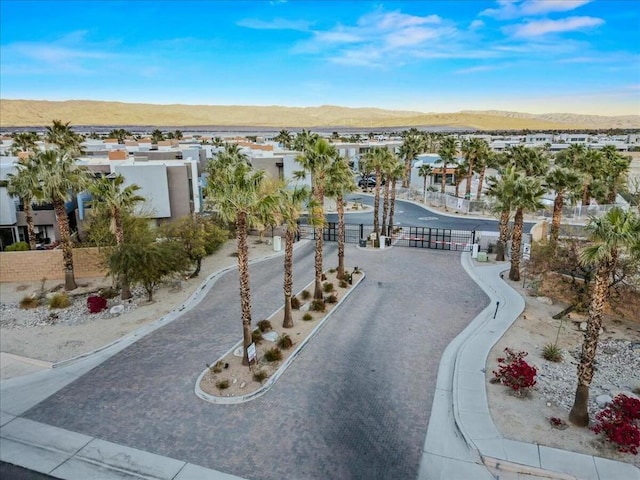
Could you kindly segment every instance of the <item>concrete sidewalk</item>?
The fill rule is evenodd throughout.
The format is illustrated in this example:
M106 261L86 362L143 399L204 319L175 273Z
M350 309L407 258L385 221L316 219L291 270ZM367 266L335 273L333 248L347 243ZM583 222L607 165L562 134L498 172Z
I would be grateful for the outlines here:
M500 273L508 268L508 263L489 266L478 266L468 253L463 253L461 260L465 269L491 299L490 303L447 348L441 361L436 392L419 475L420 480L469 478L480 479L534 479L539 478L567 480L640 480L640 469L630 464L553 448L506 439L495 426L489 411L485 383L485 366L490 350L523 311L525 304L521 296L500 278Z

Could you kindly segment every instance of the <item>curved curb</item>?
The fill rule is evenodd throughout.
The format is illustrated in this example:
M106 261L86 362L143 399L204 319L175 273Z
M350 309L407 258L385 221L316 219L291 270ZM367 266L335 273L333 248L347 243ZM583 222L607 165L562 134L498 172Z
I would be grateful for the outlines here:
M175 320L199 304L205 296L223 275L237 268L237 263L219 270L210 274L183 303L158 319L131 332L107 344L85 353L57 362L51 364L50 369L65 367L90 358L112 348L119 346L125 347L133 343L139 339L151 333L157 329ZM248 261L250 265L284 255L284 250ZM294 246L294 250L310 242L305 240L299 240Z
M305 339L296 348L291 354L279 367L269 379L259 388L253 392L241 396L227 397L221 397L212 395L205 392L200 388L200 384L204 376L208 371L208 367L197 377L195 388L195 393L197 397L207 402L214 404L241 404L260 397L266 393L276 382L302 350L317 334L346 298L348 298L355 289L365 278L366 274L362 270L358 280L346 294L342 296L335 306L313 329ZM237 347L242 345L242 339L220 358L224 358ZM268 317L269 319L285 307L282 307ZM313 285L314 281L311 281L307 286Z

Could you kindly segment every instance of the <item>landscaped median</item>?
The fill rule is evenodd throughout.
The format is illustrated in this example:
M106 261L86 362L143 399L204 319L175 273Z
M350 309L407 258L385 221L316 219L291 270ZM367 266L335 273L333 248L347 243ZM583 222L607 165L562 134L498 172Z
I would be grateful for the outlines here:
M365 277L364 273L356 267L346 269L348 279L341 280L337 278L337 271L331 270L323 275L324 302L316 302L312 297L314 281L295 296L294 305L299 307L292 310L294 326L290 328L283 328L284 306L275 312L267 319L259 321L253 333L256 360L252 362L251 368L242 364L242 340L220 358L205 368L196 381L195 392L198 397L211 403L224 404L242 403L261 396L273 385L308 342L316 335L335 310Z

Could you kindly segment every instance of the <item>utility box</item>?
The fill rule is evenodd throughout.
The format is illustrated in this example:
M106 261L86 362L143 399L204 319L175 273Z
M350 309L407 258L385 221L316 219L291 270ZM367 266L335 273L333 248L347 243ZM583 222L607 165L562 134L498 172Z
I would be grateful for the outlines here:
M273 239L273 250L277 252L281 251L281 237L279 236L274 236Z

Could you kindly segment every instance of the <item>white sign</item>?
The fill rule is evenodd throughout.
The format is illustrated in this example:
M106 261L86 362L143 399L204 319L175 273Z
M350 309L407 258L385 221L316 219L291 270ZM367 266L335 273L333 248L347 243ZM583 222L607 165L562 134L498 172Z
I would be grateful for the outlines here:
M531 244L525 243L523 245L523 258L524 260L528 260L530 259L531 249Z
M256 358L256 348L255 343L251 343L247 348L247 352L249 364L250 363Z

